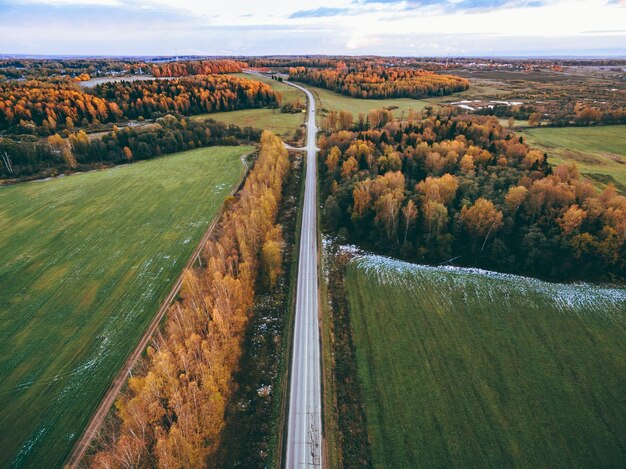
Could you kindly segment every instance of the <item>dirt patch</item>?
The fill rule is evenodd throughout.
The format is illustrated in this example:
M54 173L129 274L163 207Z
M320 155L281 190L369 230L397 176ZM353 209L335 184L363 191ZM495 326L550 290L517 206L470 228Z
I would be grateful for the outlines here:
M562 151L560 156L564 159L573 161L578 162L584 164L598 166L605 166L608 164L603 158L596 155L569 150Z
M81 292L81 298L79 303L79 307L84 309L90 307L96 299L97 294L100 287L100 283L96 281L91 281Z
M619 164L626 164L626 160L620 155L612 153L603 153L602 156L618 163Z

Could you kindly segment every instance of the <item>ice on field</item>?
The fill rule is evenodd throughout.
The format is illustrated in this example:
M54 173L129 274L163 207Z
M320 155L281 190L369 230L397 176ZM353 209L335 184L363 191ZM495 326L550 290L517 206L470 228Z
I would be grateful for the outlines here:
M420 289L429 294L432 299L443 306L453 308L460 292L463 302L484 303L486 308L492 308L496 305L503 307L528 303L528 308L540 308L552 303L557 311L568 314L587 315L592 313L601 315L611 322L624 323L626 319L626 288L601 286L587 283L552 283L533 278L496 272L475 268L466 268L450 266L431 266L414 264L378 255L357 254L352 261L382 284L410 286L411 294L417 294ZM355 247L347 247L346 252L353 252ZM419 278L425 279L421 284Z
M222 184L215 185L214 188L214 193L217 194L221 193L222 192L230 187L229 184L225 183L220 183Z

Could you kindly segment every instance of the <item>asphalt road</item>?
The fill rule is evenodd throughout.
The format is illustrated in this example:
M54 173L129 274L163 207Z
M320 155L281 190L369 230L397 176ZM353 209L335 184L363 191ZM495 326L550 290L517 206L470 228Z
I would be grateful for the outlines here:
M310 91L292 83L284 82L305 92L308 98L308 112L306 150L306 171L297 285L290 386L285 467L289 469L307 467L322 467L321 379L320 336L318 314L318 267L317 206L316 139L315 112L315 101Z

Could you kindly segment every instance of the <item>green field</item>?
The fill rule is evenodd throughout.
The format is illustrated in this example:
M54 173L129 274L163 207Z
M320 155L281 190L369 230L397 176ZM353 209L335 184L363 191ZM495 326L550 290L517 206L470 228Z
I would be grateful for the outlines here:
M377 256L364 256L349 263L345 281L359 377L363 386L368 429L375 467L623 467L626 456L626 289L544 283L537 280L468 269L422 267Z
M364 99L347 96L325 89L303 84L307 88L315 94L319 104L321 113L324 114L324 110L329 111L338 111L345 110L351 112L356 120L360 113L366 114L372 110L390 107L398 107L392 111L396 118L406 117L409 110L421 111L427 106L432 105L428 101L409 98L371 99Z
M100 171L0 188L0 323L0 467L60 467L120 367L134 348L225 198L242 179L244 171L240 156L251 151L253 147L215 147L195 150Z
M487 101L500 98L503 94L511 91L510 83L503 82L499 80L478 79L464 76L470 79L470 85L469 89L446 96L428 98L427 101L434 104L444 104L466 100L471 100L478 99ZM458 73L454 72L450 73L454 75Z
M614 183L622 193L626 193L626 125L613 125L611 126L581 127L549 128L536 128L524 130L523 134L529 144L548 152L549 160L552 164L570 163L575 162L582 173L596 182L599 187L603 187L610 182Z
M398 107L392 111L396 118L406 117L409 110L421 111L427 106L431 105L430 101L407 98L388 99L380 100L354 98L320 88L304 84L309 89L316 95L320 109L318 115L322 116L328 111L337 111L346 110L352 112L355 120L360 113L366 114L373 109L380 109L386 107ZM293 139L294 131L304 123L306 114L293 114L281 113L279 109L249 109L244 110L197 115L191 118L196 119L211 118L229 125L233 124L243 127L249 126L255 128L268 129L279 135L284 139L289 141ZM283 103L292 102L298 100L305 101L306 97L302 92L279 81L248 74L234 74L234 75L267 83L283 95Z
M347 96L328 90L312 86L305 84L305 86L314 92L318 100L322 114L324 114L324 108L328 111L337 111L346 110L352 112L356 120L360 112L366 115L370 110L391 107L398 107L392 111L394 116L399 119L403 117L407 117L409 110L421 111L428 106L436 107L441 104L466 99L473 99L477 97L487 97L499 93L500 89L492 85L482 81L472 81L471 87L466 91L442 97L434 97L422 99L402 98L378 99L364 99Z
M300 113L293 114L285 113L281 113L279 109L247 109L243 110L203 114L192 117L191 119L201 119L210 118L224 123L228 125L233 124L242 127L250 127L260 129L267 129L280 136L285 140L289 141L293 140L295 130L304 124L306 113ZM306 104L306 97L303 92L276 80L243 73L233 74L233 75L251 80L263 82L271 86L276 91L280 92L282 96L282 104L299 100Z
M190 118L193 119L203 119L210 118L224 123L228 125L233 124L242 127L248 127L271 130L274 134L281 136L285 140L292 140L295 130L303 124L305 113L297 114L281 113L279 109L247 109L241 110L198 115Z
M235 73L234 76L262 82L271 86L276 91L281 93L282 97L282 104L293 102L299 100L305 103L306 99L305 94L301 91L280 81L255 75L244 73Z

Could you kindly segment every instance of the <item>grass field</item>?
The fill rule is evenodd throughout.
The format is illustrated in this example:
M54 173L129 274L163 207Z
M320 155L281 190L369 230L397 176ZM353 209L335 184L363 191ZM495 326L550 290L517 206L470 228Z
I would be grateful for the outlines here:
M623 467L626 456L626 400L626 289L544 283L538 280L466 269L431 268L401 262L377 256L364 256L348 264L346 287L359 376L363 384L368 428L375 467Z
M196 150L106 170L0 188L0 323L0 467L60 467L121 365L132 351L225 198L243 177L242 154L252 151L252 147L214 147Z
M267 129L280 136L285 140L292 141L296 129L303 125L306 115L305 113L290 114L288 113L281 113L279 109L247 109L244 110L203 114L192 117L191 119L198 119L211 118L224 123L228 125L233 124L243 127L249 127L261 129ZM263 82L273 87L273 89L281 93L283 104L299 100L305 103L306 99L304 93L279 81L243 73L232 74L242 78Z
M364 99L347 96L328 90L304 84L304 86L311 90L316 96L320 105L320 112L324 115L324 110L331 111L338 111L345 110L353 113L355 120L361 112L366 115L369 111L393 106L398 106L392 112L396 118L402 117L403 113L406 118L409 110L421 111L427 106L432 105L428 101L409 98L379 99Z
M376 100L354 98L330 91L304 84L316 95L319 105L318 116L323 116L328 111L337 111L346 110L352 112L356 120L360 113L367 114L370 110L394 106L398 108L393 110L395 118L406 117L411 109L419 111L430 105L430 101L407 98ZM250 109L246 110L205 114L192 117L192 119L211 118L229 124L234 124L244 127L249 126L255 128L269 129L289 141L293 136L293 132L304 123L306 114L291 114L281 113L279 109ZM306 99L303 93L279 81L248 74L233 74L242 77L267 83L283 95L283 103Z
M596 182L598 186L602 187L612 181L621 192L626 194L626 125L614 125L612 126L582 127L550 128L536 128L524 130L523 134L530 145L547 151L549 155L549 161L553 164L568 163L575 162L582 173Z
M464 91L445 96L428 98L427 101L434 104L443 104L465 100L471 100L478 99L488 101L492 99L496 99L504 93L510 90L510 84L499 80L491 79L477 79L470 76L470 88ZM457 72L452 72L453 76Z
M233 75L251 80L259 81L269 85L276 91L281 93L282 97L282 104L298 101L306 102L306 95L301 91L284 83L277 80L273 80L270 78L266 78L258 75L254 75L246 73L238 73Z
M242 127L249 127L261 129L267 129L286 140L290 140L293 136L295 130L303 124L305 114L297 114L281 113L279 109L248 109L241 110L198 115L190 118L193 119L201 119L210 118L224 123L228 125L233 124Z

